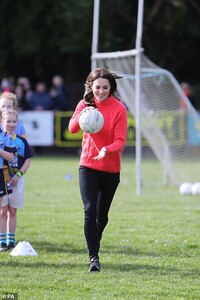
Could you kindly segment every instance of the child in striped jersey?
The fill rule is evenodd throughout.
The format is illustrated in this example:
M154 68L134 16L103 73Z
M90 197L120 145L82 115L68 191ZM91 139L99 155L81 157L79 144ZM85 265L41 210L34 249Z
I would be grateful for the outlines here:
M7 194L12 192L12 188L9 175L8 172L8 168L3 166L9 161L12 161L14 157L13 153L17 150L10 136L5 132L1 129L0 130L0 209L2 202L3 196ZM4 240L4 236L3 234L2 236L0 232L0 247L4 245L5 247ZM2 224L2 220L0 216L0 228Z
M2 92L4 93L0 94L0 114L1 114L6 111L13 110L17 110L18 106L18 103L17 98L15 94L10 92ZM25 138L26 138L26 132L24 127L22 123L20 122L18 122L16 128L16 133L21 136ZM7 167L4 163L3 169L4 175L5 180L8 181L10 177L9 176ZM8 249L7 248L4 238L2 236L2 242L5 247L1 247L1 235L0 238L0 250L4 248ZM0 126L0 130L3 130L3 127L1 123Z
M9 162L7 161L12 161L14 157L13 153L16 151L16 148L12 139L8 134L1 129L0 130L0 206L1 208L2 197L8 193L13 191L12 190L10 184L10 178L6 178L9 179L6 181L5 179L4 168L3 168L5 163L6 164ZM0 220L1 222L1 218Z
M16 151L13 159L8 165L9 175L10 175L13 192L10 194L3 197L2 205L0 211L0 216L1 220L0 227L0 232L2 240L0 242L4 243L2 247L0 247L0 251L5 251L15 247L16 218L17 210L18 208L22 208L24 204L24 175L30 166L31 158L33 154L29 145L26 139L16 134L16 127L18 123L18 116L16 111L11 111L10 110L2 112L2 124L6 132L11 136L16 147ZM6 245L5 243L6 238Z

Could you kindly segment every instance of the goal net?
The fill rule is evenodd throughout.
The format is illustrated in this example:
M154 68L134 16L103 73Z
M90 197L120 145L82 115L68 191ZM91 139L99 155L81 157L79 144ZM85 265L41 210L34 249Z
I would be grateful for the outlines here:
M189 100L183 92L180 85L170 72L158 66L141 52L141 64L140 75L141 93L140 97L141 117L142 149L142 164L151 159L159 161L161 167L159 171L161 175L156 174L162 181L170 182L175 185L179 185L184 182L195 182L200 181L200 118L199 114L191 104ZM106 53L95 53L92 57L97 67L103 67L124 77L117 82L119 97L125 104L130 114L134 120L135 114L135 60L136 50L123 51ZM132 147L127 145L125 152L127 154L131 153L133 155L135 148L135 141L133 137L133 143ZM151 170L150 177L154 177L153 170ZM146 182L149 178L142 178Z

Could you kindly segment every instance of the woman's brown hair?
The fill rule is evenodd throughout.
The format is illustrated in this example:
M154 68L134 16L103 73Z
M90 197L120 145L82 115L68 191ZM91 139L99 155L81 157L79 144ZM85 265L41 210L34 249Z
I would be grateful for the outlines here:
M95 106L94 99L94 97L92 89L92 85L95 80L99 78L104 78L108 80L110 84L111 88L110 91L110 95L114 95L115 92L117 88L116 78L117 79L123 78L113 73L109 72L107 69L101 68L97 68L92 71L91 71L86 80L85 87L84 99L86 104L93 106Z

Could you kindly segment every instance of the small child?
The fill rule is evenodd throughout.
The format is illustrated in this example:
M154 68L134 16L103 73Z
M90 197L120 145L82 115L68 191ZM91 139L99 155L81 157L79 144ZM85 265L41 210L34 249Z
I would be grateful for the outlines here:
M3 196L7 194L12 192L11 184L10 183L10 179L8 175L4 170L3 166L9 161L12 161L14 157L13 153L16 151L16 148L12 139L9 135L0 128L0 208L1 206ZM7 166L5 169L7 170ZM0 221L1 223L1 219L0 217Z
M8 110L16 110L17 112L18 104L17 98L15 94L10 92L3 92L0 96L0 111L1 113ZM16 134L25 138L26 138L26 131L22 123L20 122L18 122L16 128Z
M23 175L25 174L30 165L33 154L29 145L26 139L19 136L15 133L18 122L18 116L17 111L13 110L9 110L2 113L2 124L6 132L11 136L16 147L16 152L12 161L8 165L9 174L11 179L12 189L12 193L3 197L2 205L0 209L0 220L1 218L0 227L0 251L5 251L11 249L15 247L16 216L17 212L17 208L22 208L24 204L24 188L25 184Z
M0 130L0 210L1 208L2 200L4 195L11 193L12 193L12 188L9 175L8 172L8 168L4 166L8 161L12 161L14 157L13 153L17 150L10 136L5 132L1 129ZM0 246L1 248L3 241L4 243L4 236L1 235L1 232L0 234ZM0 226L1 228L2 221L1 216L0 219Z

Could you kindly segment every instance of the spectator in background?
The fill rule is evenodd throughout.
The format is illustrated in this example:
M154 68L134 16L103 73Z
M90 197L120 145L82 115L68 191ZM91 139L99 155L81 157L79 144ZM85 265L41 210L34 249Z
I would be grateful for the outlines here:
M196 104L193 97L191 92L191 88L189 84L186 82L182 82L181 85L183 91L187 98L188 98L195 109L197 108L196 105ZM182 102L185 102L183 101L183 100L179 102L181 102L181 106L184 106Z
M58 75L55 75L52 79L52 87L50 93L51 96L53 101L53 110L58 111L67 111L72 110L72 107L70 101L69 93L65 85L64 86L64 81L62 77Z
M33 93L32 87L30 82L28 78L27 79L24 83L23 86L25 94L25 98L28 109L29 109L29 107L30 99Z
M14 89L14 92L17 98L18 102L19 110L22 111L27 109L25 109L26 107L25 98L23 86L18 84L17 84Z
M46 84L43 82L38 82L36 85L36 87L35 92L33 92L30 98L30 103L29 101L30 109L33 110L39 111L48 110L52 110L53 106L53 102L51 97L47 90Z
M22 109L25 110L29 110L30 108L30 100L31 96L33 93L31 86L31 84L28 78L26 77L19 77L17 83L17 85L19 85L23 88L23 92L24 96Z
M8 78L3 78L1 82L1 84L0 89L1 93L6 92L10 92L11 90L11 86L10 82Z

